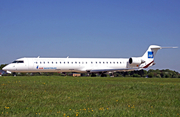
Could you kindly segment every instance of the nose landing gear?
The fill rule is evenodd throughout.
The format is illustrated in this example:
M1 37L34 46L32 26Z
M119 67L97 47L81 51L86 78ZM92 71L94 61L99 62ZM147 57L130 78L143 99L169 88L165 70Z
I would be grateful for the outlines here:
M12 74L15 78L17 76L16 72L13 72Z

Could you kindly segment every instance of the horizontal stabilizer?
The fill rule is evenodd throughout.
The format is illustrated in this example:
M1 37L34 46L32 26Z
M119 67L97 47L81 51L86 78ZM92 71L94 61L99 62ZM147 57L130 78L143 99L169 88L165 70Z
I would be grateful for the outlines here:
M177 47L161 47L161 49L165 49L168 48L166 49L171 48L179 48Z

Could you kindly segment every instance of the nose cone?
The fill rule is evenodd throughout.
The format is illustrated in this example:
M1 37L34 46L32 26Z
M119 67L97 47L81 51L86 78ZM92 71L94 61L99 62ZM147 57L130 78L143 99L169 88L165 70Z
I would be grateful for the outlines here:
M1 69L7 72L5 73L11 74L11 71L7 71L9 70L8 65L6 66Z
M6 66L2 68L2 70L7 71L7 67Z
M1 69L5 71L9 71L13 70L11 65L10 64L6 66Z

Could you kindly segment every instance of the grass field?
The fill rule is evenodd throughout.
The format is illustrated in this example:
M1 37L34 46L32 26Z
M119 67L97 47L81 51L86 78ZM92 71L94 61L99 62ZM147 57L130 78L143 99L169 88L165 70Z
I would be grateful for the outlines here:
M140 78L116 78L84 77L73 77L51 76L20 76L14 77L8 76L0 77L0 116L13 116L17 117L24 116L48 116L73 117L78 116L82 117L87 116L102 117L107 116L107 117L111 116L115 117L124 116L150 116L154 117L156 116L160 117L169 116L180 117L180 79L174 79Z

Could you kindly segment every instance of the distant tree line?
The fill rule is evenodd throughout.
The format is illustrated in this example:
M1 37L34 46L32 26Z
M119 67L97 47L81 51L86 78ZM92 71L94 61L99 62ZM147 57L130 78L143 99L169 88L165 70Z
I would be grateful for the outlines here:
M0 70L3 70L1 69L7 65L8 64L1 64L0 66Z
M157 69L155 70L151 69L147 71L145 70L132 71L126 72L116 72L114 73L114 77L122 77L120 76L125 77L140 77L155 78L180 78L180 74L178 72L167 69L165 70L161 70Z
M122 77L139 77L156 78L180 78L180 73L179 73L175 71L169 70L170 69L162 70L157 69L155 70L151 69L147 71L145 70L130 71L122 72L124 71L120 72L116 72L105 75L105 76ZM70 72L66 73L54 73L48 72L46 73L17 73L18 76L53 76L51 75L58 76L72 76L73 73ZM91 74L85 73L83 73L82 76L91 76ZM1 71L3 67L7 65L8 64L1 64L0 69ZM93 74L93 76L101 76L101 73L95 73L97 74ZM8 75L12 75L10 74L5 74Z

